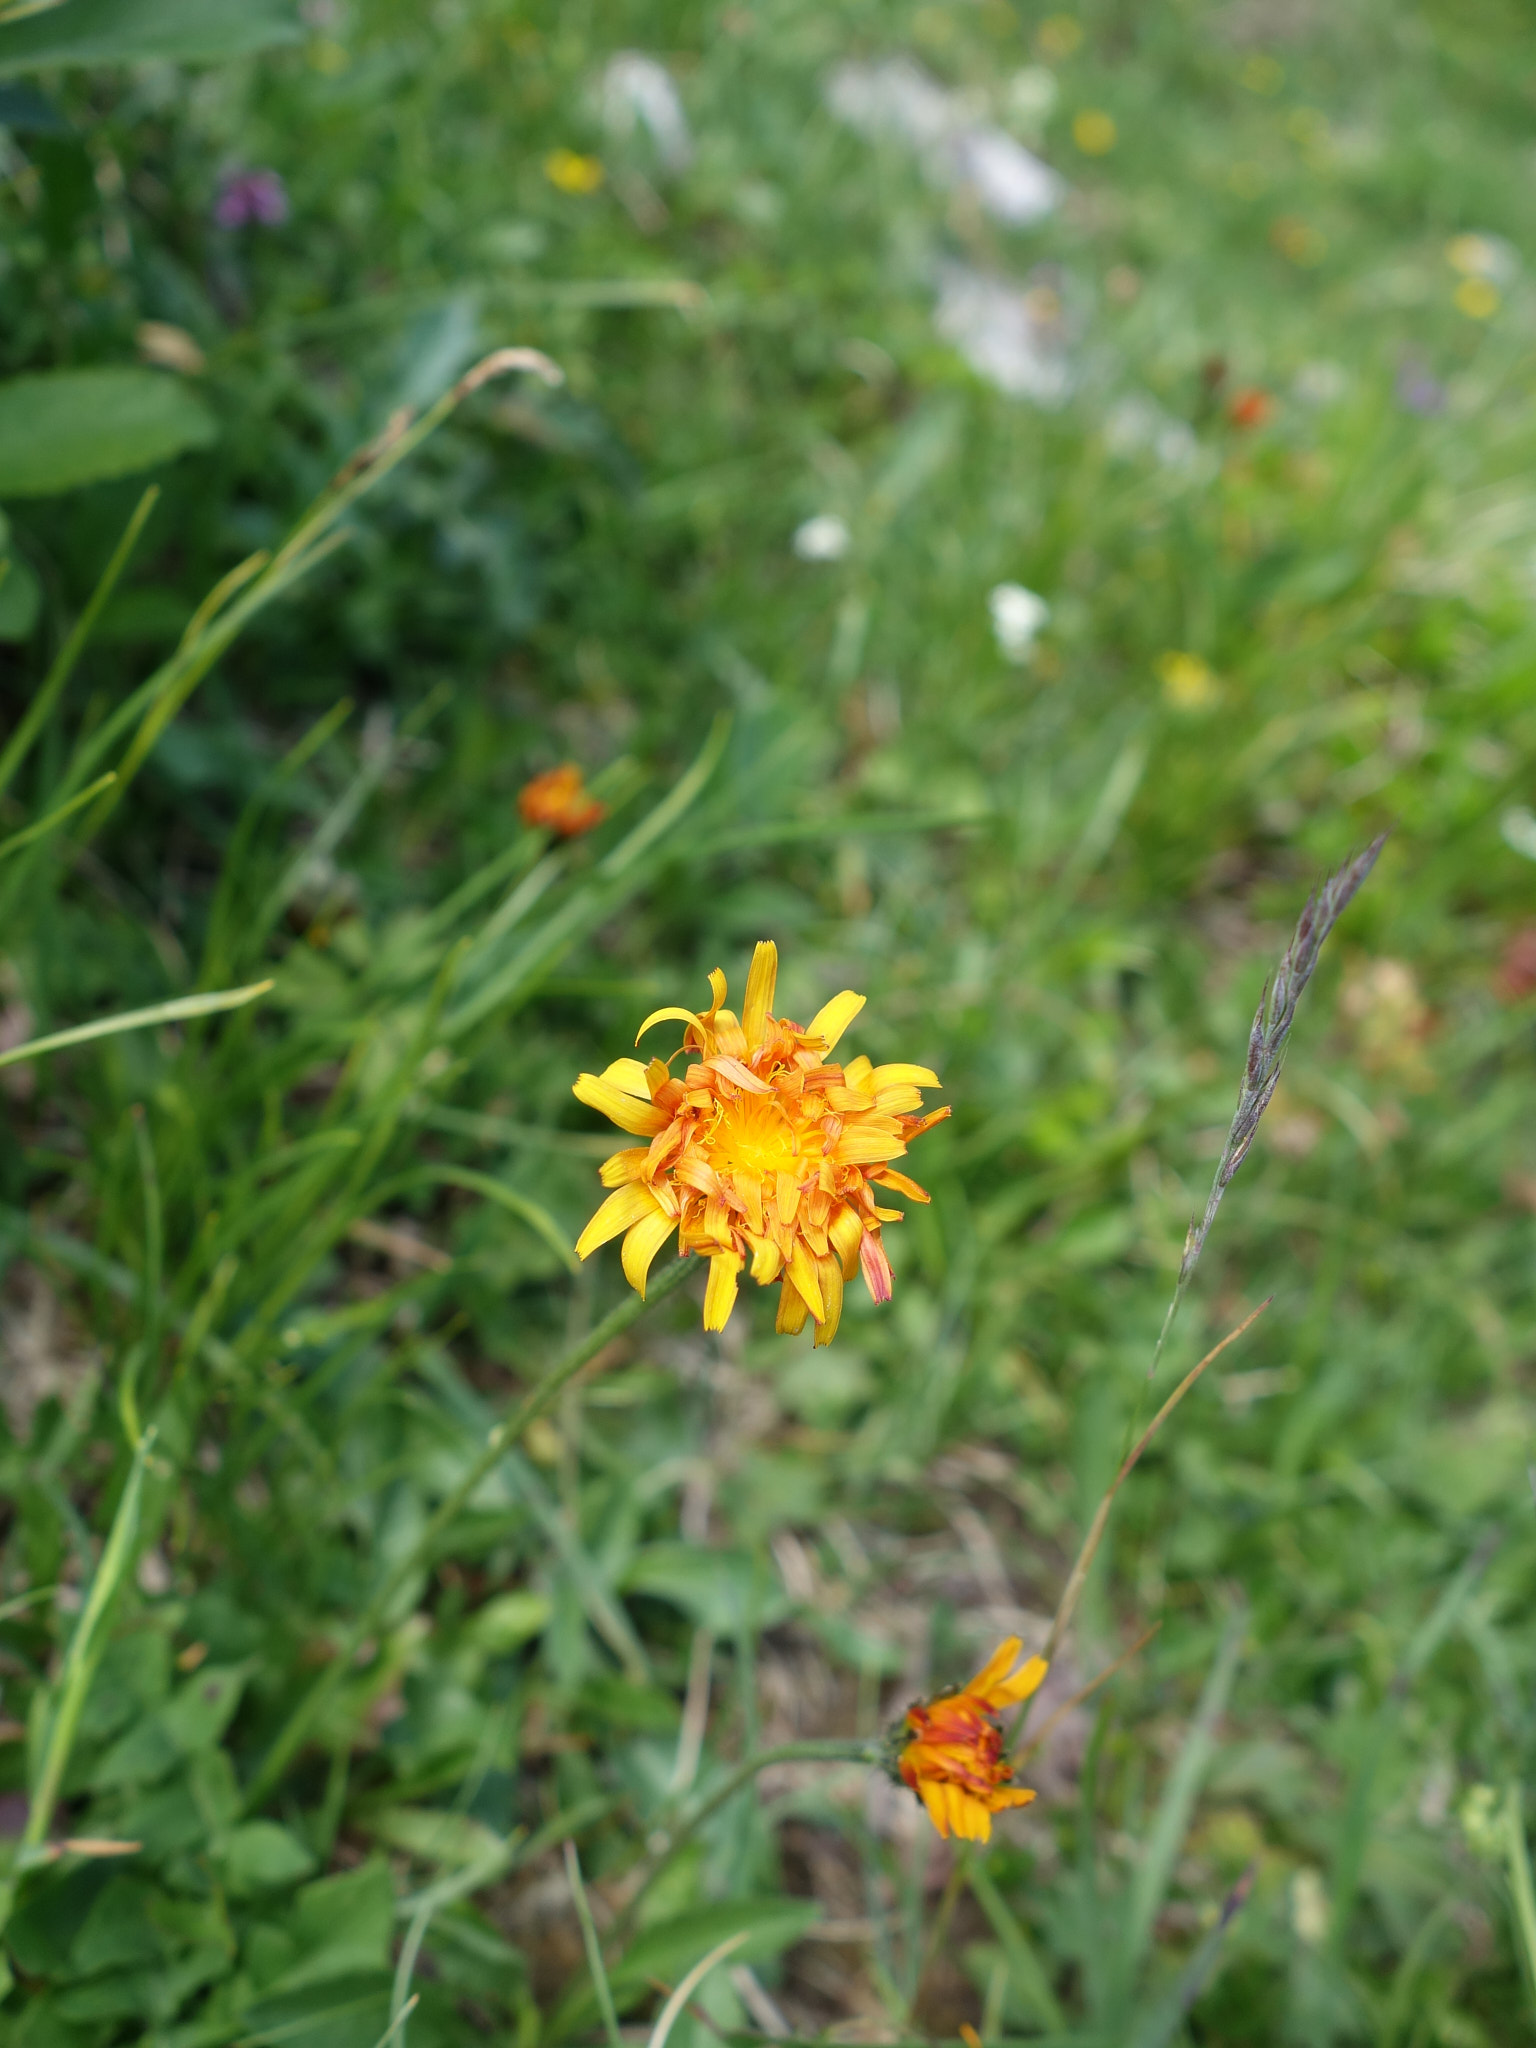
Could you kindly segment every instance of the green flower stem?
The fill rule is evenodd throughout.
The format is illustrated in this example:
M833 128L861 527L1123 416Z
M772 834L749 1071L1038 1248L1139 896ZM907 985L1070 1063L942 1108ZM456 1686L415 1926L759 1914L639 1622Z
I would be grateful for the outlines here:
M559 1359L505 1420L490 1430L484 1447L427 1521L413 1546L382 1576L371 1597L338 1642L335 1655L283 1725L245 1793L244 1812L254 1812L268 1799L350 1669L361 1645L379 1631L401 1589L433 1553L439 1541L498 1462L586 1364L645 1313L646 1308L675 1291L696 1269L693 1260L684 1256L651 1279L645 1299L633 1294Z

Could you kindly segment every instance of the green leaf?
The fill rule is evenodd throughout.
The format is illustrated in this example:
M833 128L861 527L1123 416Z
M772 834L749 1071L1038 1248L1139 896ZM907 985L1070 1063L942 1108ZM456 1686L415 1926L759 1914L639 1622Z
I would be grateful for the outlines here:
M644 1594L682 1609L696 1623L723 1637L745 1626L765 1627L780 1616L788 1603L752 1555L743 1550L703 1550L678 1542L663 1540L646 1546L634 1556L623 1576L622 1587L627 1594Z
M527 1590L516 1590L495 1596L475 1612L464 1624L465 1637L488 1656L506 1654L544 1631L549 1624L552 1610L550 1600L544 1594Z
M394 1806L372 1813L364 1824L380 1841L424 1861L444 1865L475 1865L493 1860L504 1847L502 1838L482 1823L467 1815L426 1807Z
M151 1888L140 1878L116 1874L93 1904L70 1951L71 1972L86 1975L111 1968L157 1963L165 1955L165 1943L150 1917Z
M311 1851L289 1830L271 1821L255 1820L234 1828L224 1849L222 1861L225 1885L231 1895L244 1898L257 1892L291 1885L311 1874L316 1861Z
M216 438L216 422L203 402L172 376L137 366L53 370L13 378L0 383L0 496L11 498L48 495L155 466L191 449L207 446Z
M297 1949L297 1957L268 1988L273 1992L290 1992L330 1980L382 1970L388 1966L395 1913L394 1891L387 1865L375 1859L353 1872L317 1880L298 1893L288 1920L288 1931Z
M25 641L30 635L36 622L41 599L41 591L37 578L29 566L14 557L8 557L0 565L0 642L15 643Z
M106 1754L91 1774L91 1783L98 1788L133 1783L153 1783L183 1760L217 1744L235 1711L251 1667L246 1666L206 1667L189 1678L167 1703L127 1732Z
M64 0L64 4L0 29L0 74L64 65L161 60L191 62L227 59L298 39L301 29L282 0Z

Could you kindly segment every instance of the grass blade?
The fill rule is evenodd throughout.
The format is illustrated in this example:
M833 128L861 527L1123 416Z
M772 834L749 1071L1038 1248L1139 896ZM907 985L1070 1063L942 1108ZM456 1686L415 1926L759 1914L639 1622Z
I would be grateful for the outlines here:
M600 1940L582 1879L578 1855L574 1843L568 1839L564 1845L564 1861L572 1897L580 1924L588 1966L610 2048L623 2048L613 1996L603 1959Z
M1518 1781L1510 1785L1506 1793L1504 1812L1508 1872L1514 1910L1514 1919L1527 1991L1536 2012L1536 1895L1523 1820L1523 1790Z
M966 1875L971 1891L999 1941L1016 1994L1044 2026L1055 2031L1063 2031L1067 2022L1035 1950L980 1857L971 1857Z
M151 485L142 495L87 604L65 640L43 682L0 756L0 793L7 789L62 693L106 603L119 578L160 495L159 485ZM106 786L99 782L91 794Z
M664 2048L677 2019L684 2009L692 1993L716 1965L742 1946L748 1938L748 1930L743 1930L723 1940L690 1969L670 1995L658 2016L646 2048Z
M31 1790L17 1871L26 1867L29 1852L40 1851L56 1806L89 1688L102 1652L106 1621L118 1592L133 1566L146 1465L157 1433L152 1427L140 1438L100 1561L67 1651L58 1682L58 1697L46 1735L41 1768ZM9 1923L18 1885L15 1875L0 1886L0 1931Z
M1224 1711L1239 1664L1247 1620L1246 1612L1238 1609L1228 1621L1191 1726L1170 1775L1130 1889L1123 1953L1125 1980L1129 1984L1150 1943L1154 1923L1190 1823L1203 1778L1217 1747L1216 1728Z
M121 1013L30 1041L0 1054L0 1069L47 1053L133 1030L206 1016L243 1007L272 988L274 982L269 979L240 988L180 998L136 1011Z
M1230 1925L1247 1902L1257 1877L1257 1865L1251 1865L1225 1899L1217 1922L1198 1945L1168 1998L1153 2010L1133 2041L1132 2048L1169 2048L1206 1985L1215 1966Z
M44 817L0 842L0 861L7 859L44 836L116 781L116 771L108 771L85 789L56 808Z

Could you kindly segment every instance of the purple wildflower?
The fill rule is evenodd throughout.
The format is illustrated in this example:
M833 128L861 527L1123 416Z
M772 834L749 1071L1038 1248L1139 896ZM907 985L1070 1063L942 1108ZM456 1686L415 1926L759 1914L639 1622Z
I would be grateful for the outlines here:
M1440 414L1445 408L1447 394L1443 383L1432 375L1421 359L1409 355L1403 359L1396 376L1394 388L1397 403L1405 410L1421 417L1430 417Z
M223 180L213 210L213 217L218 227L233 231L248 226L276 227L286 222L290 210L286 187L279 173L269 168L230 172Z

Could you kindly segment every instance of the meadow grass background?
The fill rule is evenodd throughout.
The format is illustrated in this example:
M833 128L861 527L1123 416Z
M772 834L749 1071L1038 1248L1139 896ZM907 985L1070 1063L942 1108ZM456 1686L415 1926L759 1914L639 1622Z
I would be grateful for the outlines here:
M19 1837L83 1589L130 1480L134 1414L155 1422L132 1563L71 1755L55 1834L138 1840L132 1859L68 1856L18 1875L4 2029L24 2044L377 2043L412 1989L411 2045L598 2038L559 1840L576 1832L627 2029L723 1934L752 1930L673 2037L1068 2038L1078 2042L1516 2044L1532 2026L1489 1805L1531 1772L1536 849L1531 180L1536 84L1523 12L1495 4L890 5L323 4L292 45L237 64L43 75L72 132L7 131L0 296L5 371L133 361L146 320L192 336L218 438L155 474L163 494L63 700L5 800L6 832L35 821L219 576L280 536L357 445L503 341L547 350L567 383L490 385L354 512L351 543L259 616L167 727L115 811L0 869L6 1043L107 1012L272 975L271 995L231 1018L116 1039L3 1074L3 1825ZM867 990L854 1049L934 1064L956 1113L913 1156L934 1203L890 1234L895 1302L850 1301L833 1349L773 1337L771 1293L705 1340L694 1285L633 1322L440 1531L429 1520L520 1392L626 1298L613 1255L567 1270L607 1143L568 1092L660 1003L694 1003L773 935L789 1015ZM659 1824L760 1743L867 1732L1019 1631L1037 1642L1135 1414L1181 1243L1227 1129L1252 1009L1310 886L1381 828L1393 835L1305 1000L1281 1091L1224 1208L1160 1372L1160 1390L1264 1295L1275 1304L1184 1405L1124 1494L1046 1707L1160 1623L1160 1633L1031 1763L1041 1796L960 1879L913 1802L857 1766L780 1765L727 1804L637 1900L629 1876ZM832 67L904 53L1042 154L1065 182L1051 217L1018 229L828 111ZM145 476L3 503L38 614L12 609L0 679L12 728L139 500ZM1049 406L997 391L934 326L945 264L1025 290L1071 387ZM599 81L624 48L668 65L693 134L686 170L604 124ZM611 823L552 854L517 823L519 785L572 757L611 799ZM262 164L282 174L292 214L270 229L212 225L221 177ZM987 602L1003 580L1043 594L1052 618L1025 663L1003 658ZM286 1768L257 1775L295 1702L329 1668L341 1679ZM801 560L790 538L814 514L846 522L840 559ZM601 163L593 191L551 181L553 150Z

